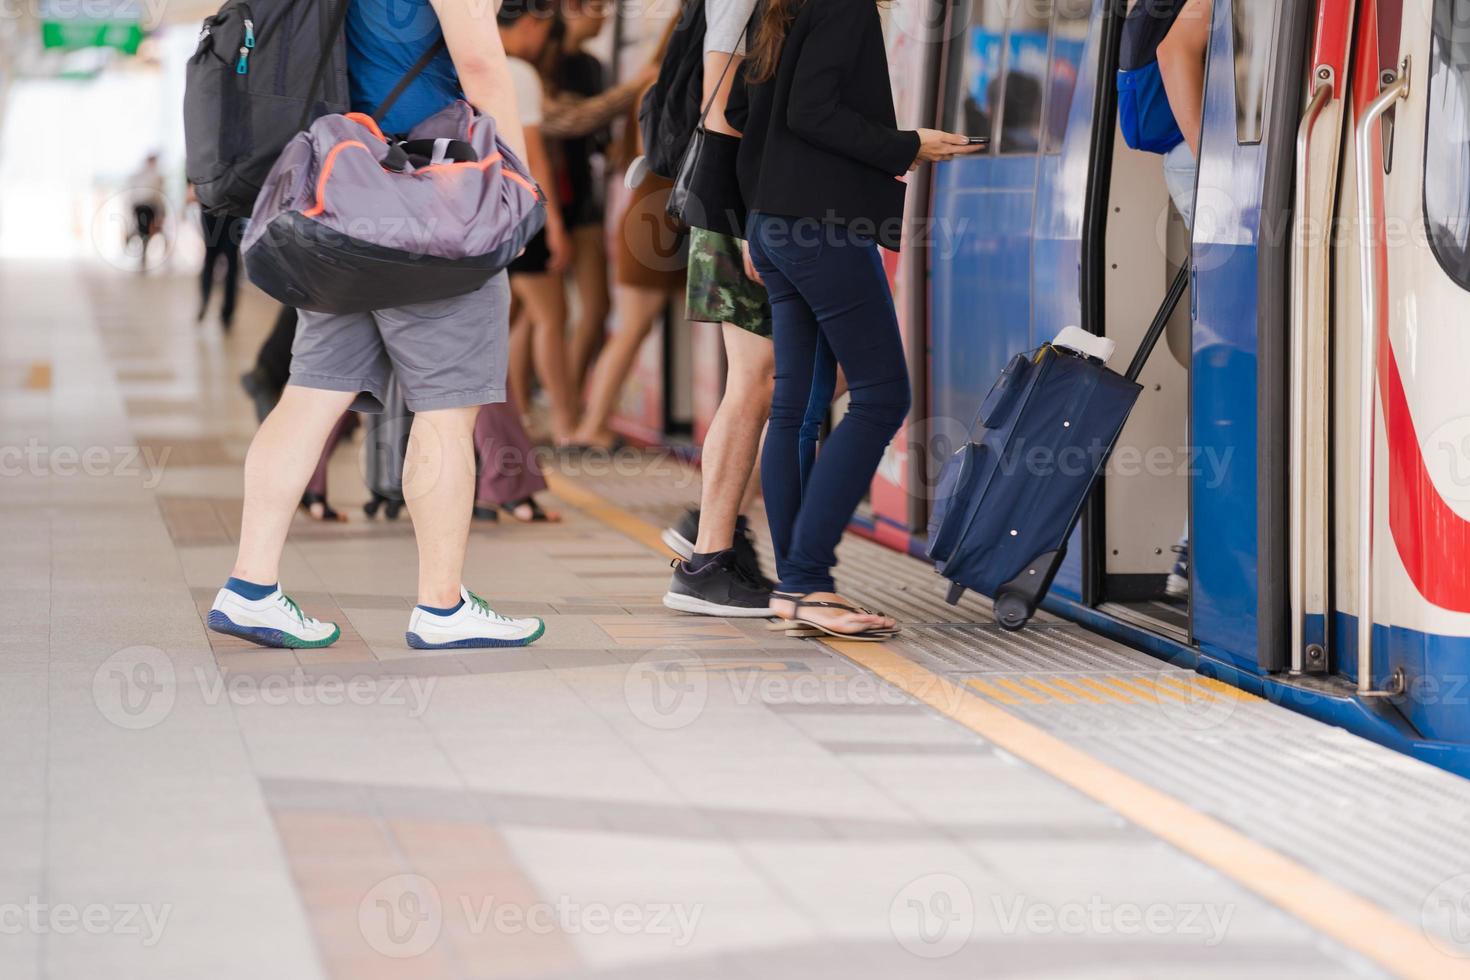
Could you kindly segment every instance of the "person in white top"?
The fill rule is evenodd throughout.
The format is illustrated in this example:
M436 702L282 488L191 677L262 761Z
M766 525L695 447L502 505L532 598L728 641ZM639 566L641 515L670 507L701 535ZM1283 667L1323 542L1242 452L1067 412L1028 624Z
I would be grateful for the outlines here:
M512 324L512 387L523 412L529 407L525 351L529 342L530 356L542 387L551 401L551 427L553 440L558 446L569 444L576 426L577 406L568 368L565 332L567 305L562 273L572 259L572 246L557 198L555 178L542 130L544 90L542 79L534 66L544 56L556 18L554 0L506 0L497 15L502 41L508 56L517 102L526 138L526 163L546 197L546 227L509 267L512 292L524 309L521 322Z
M140 168L127 179L128 197L133 220L125 235L125 244L135 238L140 239L140 271L146 270L148 247L153 236L162 230L162 221L166 208L163 180L157 154L149 154Z

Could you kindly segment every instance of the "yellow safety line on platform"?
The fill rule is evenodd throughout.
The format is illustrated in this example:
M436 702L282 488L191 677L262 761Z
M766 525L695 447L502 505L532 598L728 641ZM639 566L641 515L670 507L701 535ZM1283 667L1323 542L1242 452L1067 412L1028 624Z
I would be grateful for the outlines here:
M1366 899L1190 805L1131 776L911 660L887 644L826 639L822 641L833 650L1020 759L1120 814L1142 829L1167 842L1291 914L1324 935L1366 957L1394 975L1409 978L1464 978L1466 963L1439 950L1424 932ZM668 553L655 526L567 478L547 472L549 489L565 502L660 553ZM1243 693L1211 678L1196 678L1210 689L1228 688L1236 697ZM1098 687L1118 700L1132 701L1120 692ZM965 683L980 690L983 683L972 678Z

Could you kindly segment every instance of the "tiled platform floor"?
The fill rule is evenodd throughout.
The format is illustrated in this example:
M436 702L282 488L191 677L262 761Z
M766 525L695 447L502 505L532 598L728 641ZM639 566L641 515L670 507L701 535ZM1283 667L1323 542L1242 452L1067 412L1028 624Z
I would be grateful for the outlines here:
M266 652L207 635L199 616L228 567L239 522L239 462L254 425L234 380L261 338L271 310L253 293L233 337L194 324L190 282L54 265L0 271L0 446L12 448L0 512L0 779L0 978L629 978L1190 977L1378 975L1377 968L1231 880L904 694L828 647L767 632L762 623L676 618L658 605L668 568L636 540L573 508L561 526L477 528L466 580L506 611L545 616L548 635L529 650L445 654L410 651L401 640L415 581L410 526L362 520L354 446L333 461L332 496L355 520L338 528L299 521L282 579L313 613L341 618L345 638L329 651ZM915 660L944 653L916 633ZM906 618L933 622L921 597Z

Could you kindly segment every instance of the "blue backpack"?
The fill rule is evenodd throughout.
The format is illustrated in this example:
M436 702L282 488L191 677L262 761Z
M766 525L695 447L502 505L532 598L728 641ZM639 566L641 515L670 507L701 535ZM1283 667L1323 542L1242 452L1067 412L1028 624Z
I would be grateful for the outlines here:
M1170 31L1185 0L1139 0L1127 14L1122 33L1117 77L1119 123L1125 142L1132 149L1162 154L1168 152L1184 139L1167 99L1157 61L1157 49Z

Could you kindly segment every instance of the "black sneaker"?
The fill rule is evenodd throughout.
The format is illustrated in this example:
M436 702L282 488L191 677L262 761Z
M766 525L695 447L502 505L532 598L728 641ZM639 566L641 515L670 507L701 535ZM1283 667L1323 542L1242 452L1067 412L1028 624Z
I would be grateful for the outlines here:
M770 591L750 580L740 567L733 549L717 554L696 571L690 569L688 561L678 560L673 561L674 574L669 590L664 597L663 604L670 609L693 614L735 618L765 618L769 616Z
M754 545L747 518L742 515L737 517L733 546L736 562L747 578L768 591L774 589L776 583L764 575ZM664 529L660 537L664 544L686 561L693 558L698 534L700 510L690 508L674 525Z
M737 518L733 547L736 564L745 576L769 592L775 588L776 583L764 575L754 544L753 537L750 532L746 517L742 515Z
M660 537L665 545L686 561L691 559L695 550L695 545L698 535L699 517L700 511L696 507L686 511L682 517L672 526L665 528Z

